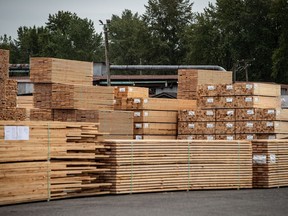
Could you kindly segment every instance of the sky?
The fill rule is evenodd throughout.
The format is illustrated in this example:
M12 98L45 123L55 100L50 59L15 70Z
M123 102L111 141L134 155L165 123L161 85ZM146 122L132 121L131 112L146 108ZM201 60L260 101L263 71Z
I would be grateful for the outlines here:
M139 15L146 13L144 5L148 5L148 0L24 0L0 0L0 36L6 34L15 39L17 38L17 29L22 26L32 27L35 25L36 27L45 26L45 22L47 22L49 14L55 14L61 10L75 13L81 18L87 18L93 21L96 32L99 33L102 31L102 26L100 25L98 20L102 20L111 19L112 15L118 15L120 16L125 9L129 9L134 13L138 12ZM190 0L194 2L193 9L194 12L202 12L204 8L208 6L208 2L215 4L216 0Z

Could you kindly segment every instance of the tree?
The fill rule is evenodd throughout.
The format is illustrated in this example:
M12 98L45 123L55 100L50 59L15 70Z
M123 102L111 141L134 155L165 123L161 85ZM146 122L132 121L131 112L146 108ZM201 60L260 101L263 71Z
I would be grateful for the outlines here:
M138 13L134 14L129 10L124 10L121 16L113 15L111 21L109 25L109 37L111 42L110 44L111 62L115 64L141 64L146 62L146 57L148 54L147 50L148 46L147 47L149 36L147 31L147 27L138 14Z
M288 56L288 2L285 0L276 0L273 8L272 11L271 15L275 22L277 33L278 31L279 38L277 47L274 51L272 61L273 59L273 71L272 76L275 80L276 82L281 83L288 83L288 60L287 62Z
M193 19L192 7L193 3L190 3L190 0L149 0L147 5L145 14L143 15L143 19L147 24L150 35L150 41L151 45L149 45L150 51L149 62L156 64L180 64L184 61L185 53L184 38L184 34L186 27L192 23Z

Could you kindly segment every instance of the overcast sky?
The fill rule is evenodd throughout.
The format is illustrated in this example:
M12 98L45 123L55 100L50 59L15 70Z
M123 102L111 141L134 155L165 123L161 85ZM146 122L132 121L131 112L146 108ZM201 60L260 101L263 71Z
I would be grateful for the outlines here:
M74 12L80 17L90 19L94 22L95 28L98 33L103 30L99 24L98 20L103 20L110 19L113 14L120 15L125 9L129 9L134 13L144 14L145 10L144 5L147 5L148 0L0 0L0 36L6 34L13 37L15 40L17 37L17 29L21 26L33 27L34 25L37 27L44 26L48 19L49 14L55 14L60 10ZM204 7L208 7L208 2L216 3L216 0L190 0L194 2L193 11L202 12Z

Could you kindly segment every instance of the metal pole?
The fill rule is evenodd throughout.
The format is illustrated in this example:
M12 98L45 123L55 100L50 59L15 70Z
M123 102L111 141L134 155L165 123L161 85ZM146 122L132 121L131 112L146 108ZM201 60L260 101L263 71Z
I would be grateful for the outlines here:
M109 53L109 47L108 36L108 32L107 23L103 25L104 30L105 46L105 62L106 66L107 80L107 86L111 86L111 79L110 70Z

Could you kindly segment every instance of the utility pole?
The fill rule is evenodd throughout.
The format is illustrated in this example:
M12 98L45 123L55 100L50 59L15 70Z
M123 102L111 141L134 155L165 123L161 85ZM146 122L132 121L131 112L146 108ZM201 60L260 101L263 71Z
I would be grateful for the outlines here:
M105 48L105 63L106 67L107 81L107 86L111 86L111 78L110 69L109 52L109 47L108 32L108 28L107 24L111 23L109 22L111 21L107 19L105 25L100 19L99 21L101 25L103 25L104 34L104 38L105 44L104 42Z

